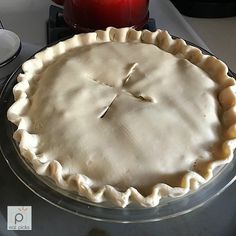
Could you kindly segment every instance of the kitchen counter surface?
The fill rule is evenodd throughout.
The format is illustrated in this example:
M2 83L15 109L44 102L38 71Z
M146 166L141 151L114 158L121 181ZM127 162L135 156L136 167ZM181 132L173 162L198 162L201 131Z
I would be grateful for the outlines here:
M205 43L210 50L218 57L222 59L235 73L236 71L236 15L235 17L223 18L214 18L210 19L202 18L198 18L184 17L185 19L192 27L199 36Z

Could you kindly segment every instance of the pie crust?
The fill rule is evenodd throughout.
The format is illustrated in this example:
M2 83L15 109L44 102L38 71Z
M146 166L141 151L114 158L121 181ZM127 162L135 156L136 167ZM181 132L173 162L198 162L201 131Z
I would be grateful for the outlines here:
M232 161L236 140L235 80L227 75L229 69L223 62L212 56L203 54L198 48L188 45L181 39L173 39L166 31L158 30L154 32L146 31L137 31L131 28L116 29L111 27L103 31L77 35L37 53L34 57L23 64L23 72L17 78L18 82L13 89L15 101L8 111L8 119L18 127L13 136L18 143L22 157L28 161L37 174L50 177L59 187L75 192L93 202L107 201L124 208L132 202L145 207L153 207L159 204L161 197L179 197L197 189L212 178L215 169Z

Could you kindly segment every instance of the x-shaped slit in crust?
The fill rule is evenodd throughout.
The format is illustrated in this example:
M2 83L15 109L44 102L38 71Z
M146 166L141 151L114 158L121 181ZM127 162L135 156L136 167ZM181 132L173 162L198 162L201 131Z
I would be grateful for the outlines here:
M145 102L149 102L153 103L154 102L153 98L150 97L145 95L136 95L124 89L124 86L127 84L135 70L138 65L138 63L133 63L126 77L122 80L122 84L118 90L116 96L112 99L111 103L107 106L106 107L99 116L98 118L104 118L105 116L108 112L112 106L112 105L116 99L117 98L119 97L121 93L126 93L139 100L140 101ZM99 81L93 80L95 81L102 84L114 88L108 84L102 83Z

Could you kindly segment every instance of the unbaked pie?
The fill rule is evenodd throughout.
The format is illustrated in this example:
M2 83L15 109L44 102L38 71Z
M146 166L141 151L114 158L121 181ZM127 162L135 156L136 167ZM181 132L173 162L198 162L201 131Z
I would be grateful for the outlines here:
M165 31L158 30L152 33L146 30L140 32L130 28L117 29L109 28L105 31L97 31L92 33L77 35L37 53L34 57L23 64L23 73L18 76L18 81L13 90L15 101L8 111L8 119L18 127L13 136L18 143L21 154L30 164L38 175L49 176L60 187L69 191L75 192L93 202L108 201L119 207L126 207L130 202L147 207L157 206L161 198L183 196L191 190L195 190L212 178L214 169L232 161L236 134L235 81L227 75L228 69L224 63L212 56L202 54L198 48L187 45L183 39L174 39Z

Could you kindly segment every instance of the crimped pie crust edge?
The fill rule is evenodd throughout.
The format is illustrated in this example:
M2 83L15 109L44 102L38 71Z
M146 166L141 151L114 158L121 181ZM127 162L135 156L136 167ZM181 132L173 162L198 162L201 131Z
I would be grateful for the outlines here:
M17 79L18 81L13 90L15 102L8 111L8 119L16 125L17 129L13 136L19 144L20 151L22 155L32 166L39 175L46 175L53 179L57 185L65 189L76 191L80 195L85 197L91 201L99 203L107 200L120 207L126 207L129 203L134 202L145 207L153 207L159 204L160 199L166 196L174 197L183 196L191 190L197 188L212 178L214 169L219 166L229 163L233 157L233 151L236 146L236 108L235 83L234 79L228 76L228 68L223 62L212 56L207 55L203 55L200 49L186 44L185 40L179 39L174 39L165 31L159 30L152 32L146 30L142 31L137 31L131 28L126 28L118 29L110 27L104 31L100 30L92 33L76 35L68 40L60 42L38 53L31 59L25 62L22 67L24 73L20 74ZM221 147L222 159L211 162L207 167L207 172L204 177L194 171L190 171L182 177L181 187L171 187L167 184L159 183L154 186L151 194L147 196L143 196L138 190L132 187L128 188L124 193L109 185L104 186L95 192L86 183L86 177L80 174L67 176L66 180L62 175L63 171L63 166L57 161L51 161L44 163L40 162L35 152L39 139L38 135L30 134L27 130L27 120L22 115L27 109L30 102L28 98L28 94L30 90L30 81L35 79L42 69L53 61L58 56L74 48L95 43L111 42L138 42L155 45L161 49L182 58L186 59L206 72L212 80L216 82L220 88L218 95L219 102L223 111L221 119L224 127L225 127L224 140Z

